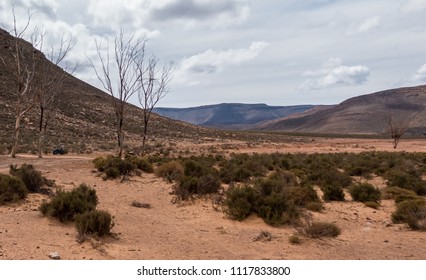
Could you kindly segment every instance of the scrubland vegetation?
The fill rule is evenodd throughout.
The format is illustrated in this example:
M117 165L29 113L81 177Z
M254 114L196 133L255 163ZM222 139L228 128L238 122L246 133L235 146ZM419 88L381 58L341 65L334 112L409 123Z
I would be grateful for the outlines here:
M345 201L349 199L344 193L350 194L352 200L362 202L368 207L378 209L382 199L394 199L397 209L392 218L395 223L406 223L411 229L424 230L426 210L424 195L426 194L426 182L422 177L426 172L426 153L416 153L366 152L358 154L345 153L331 154L233 154L229 157L217 155L205 155L197 157L168 159L156 165L155 173L169 181L174 183L174 194L178 200L192 199L202 195L215 193L223 196L221 208L229 218L241 221L253 214L259 216L268 224L275 226L297 223L301 213L307 210L320 212L323 208L323 202L334 201ZM387 187L381 190L366 181L376 176L380 176L386 181ZM326 225L311 223L306 229L306 235L313 237L322 234L310 233L309 228L314 232ZM322 192L321 198L313 187L319 187ZM339 234L339 230L328 229L333 235Z

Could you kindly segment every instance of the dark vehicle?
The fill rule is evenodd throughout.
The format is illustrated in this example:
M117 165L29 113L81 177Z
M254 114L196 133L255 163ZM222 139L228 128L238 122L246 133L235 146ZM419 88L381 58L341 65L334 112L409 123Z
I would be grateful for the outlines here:
M57 148L53 150L53 155L62 155L67 154L67 150L63 148Z

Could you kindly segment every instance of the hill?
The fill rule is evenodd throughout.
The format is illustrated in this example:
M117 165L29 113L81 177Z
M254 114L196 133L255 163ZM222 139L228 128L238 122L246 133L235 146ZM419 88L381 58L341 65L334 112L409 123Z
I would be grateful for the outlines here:
M114 111L111 102L111 96L100 90L70 75L66 75L62 92L55 99L55 114L48 128L46 143L46 152L61 145L71 151L82 152L99 149L113 149L116 144L115 121ZM10 43L14 38L4 30L0 29L0 56L4 63L0 59L0 132L0 153L6 153L11 146L12 138L12 130L15 121L14 114L16 97L8 91L15 86L13 57L10 48ZM164 139L173 138L185 138L190 139L198 135L211 134L211 132L196 126L176 121L153 114L150 125L151 136ZM128 103L126 107L125 126L126 142L135 146L141 139L143 128L143 120L142 109ZM22 124L20 152L35 152L38 115L35 107L25 117ZM37 53L45 63L51 63L29 43L22 40L25 51ZM62 68L54 67L51 74L55 76L63 72ZM36 83L38 74L36 68L35 81Z
M405 124L408 128L407 133L413 135L423 135L426 131L426 86L421 86L400 88L383 91L351 98L333 107L317 111L295 118L289 118L266 124L261 128L267 130L299 132L326 133L341 134L380 134L385 133L388 129L388 124L387 120L389 116Z
M300 113L310 109L315 106L309 105L287 106L269 106L265 104L251 104L229 103L224 103L220 104L186 108L155 108L154 111L160 115L182 121L197 125L216 128L235 129L239 129L250 128L259 123L288 116L296 113Z

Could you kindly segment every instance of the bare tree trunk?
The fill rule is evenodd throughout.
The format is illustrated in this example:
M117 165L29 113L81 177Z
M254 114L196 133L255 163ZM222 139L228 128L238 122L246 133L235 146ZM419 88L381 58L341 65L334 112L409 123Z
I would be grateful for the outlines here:
M146 141L148 129L148 125L149 119L144 116L144 128L143 132L142 149L142 156L144 156L145 155Z
M38 144L38 158L42 158L42 147L45 133L44 128L44 124L43 126L44 120L44 109L41 105L40 107L40 114L39 127Z
M13 158L16 158L16 155L18 147L19 142L20 130L21 116L17 115L15 121L15 126L13 136L13 144L10 156Z
M117 156L121 158L122 157L124 141L124 136L122 128L123 124L123 118L121 117L118 118L117 131L117 135L118 147Z

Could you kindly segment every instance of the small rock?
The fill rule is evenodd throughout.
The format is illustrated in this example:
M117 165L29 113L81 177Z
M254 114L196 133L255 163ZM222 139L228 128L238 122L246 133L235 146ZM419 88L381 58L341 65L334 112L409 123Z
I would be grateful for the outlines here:
M60 254L57 252L52 252L49 254L49 258L53 259L54 260L59 260L60 258Z
M384 240L384 243L389 243L389 241L388 240Z

